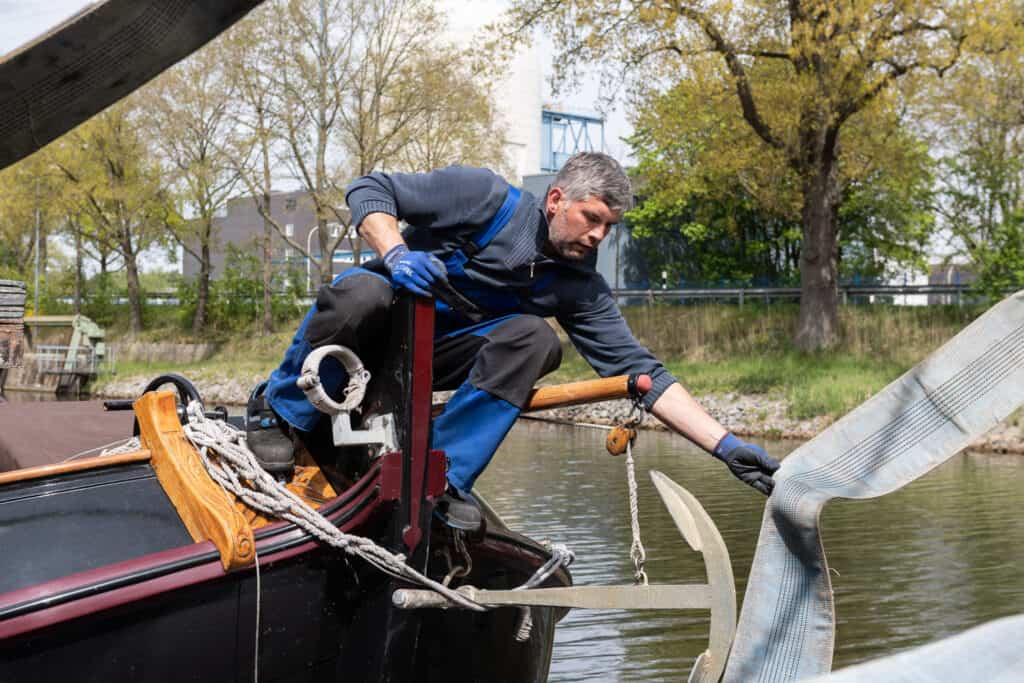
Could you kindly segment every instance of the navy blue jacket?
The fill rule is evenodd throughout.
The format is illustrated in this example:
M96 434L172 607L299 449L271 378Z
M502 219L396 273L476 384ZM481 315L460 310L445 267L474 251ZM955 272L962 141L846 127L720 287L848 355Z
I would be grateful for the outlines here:
M548 227L541 200L525 191L510 221L489 243L463 266L468 279L504 294L518 312L557 319L576 348L601 377L644 372L652 377L653 387L643 400L648 409L676 379L634 338L620 312L603 277L595 270L596 252L588 261L576 262L544 256ZM402 234L410 249L432 252L444 261L453 251L467 244L496 214L507 196L509 185L506 180L486 169L454 166L424 174L374 173L361 177L349 186L346 197L354 225L358 226L369 213L387 213L408 224Z

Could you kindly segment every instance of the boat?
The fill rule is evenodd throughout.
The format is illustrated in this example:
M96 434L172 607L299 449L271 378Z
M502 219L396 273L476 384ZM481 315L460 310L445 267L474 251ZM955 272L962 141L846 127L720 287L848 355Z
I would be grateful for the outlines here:
M275 522L245 509L209 479L181 427L182 404L198 397L191 385L179 377L162 377L134 405L134 421L142 446L124 453L42 464L73 451L132 436L129 414L99 410L97 402L8 404L0 415L5 465L37 464L0 473L0 523L5 551L0 579L0 680L71 677L77 680L243 680L258 671L260 679L289 681L325 677L353 680L545 681L556 623L567 610L555 607L505 608L476 612L461 610L401 610L393 604L393 592L409 585L318 541L293 523ZM342 532L374 540L425 574L488 589L511 589L522 585L553 559L551 549L509 529L486 504L486 533L470 540L436 522L431 504L445 489L443 452L430 450L432 304L403 297L396 309L393 362L372 380L367 398L375 415L391 415L399 449L377 456L339 451L336 462L299 466L290 486ZM544 587L571 585L569 572L559 565L543 582ZM84 440L77 425L93 424L92 442ZM176 384L178 392L155 390L168 380ZM451 662L453 644L458 644L459 664Z
M473 534L451 530L436 519L432 508L446 486L444 453L431 449L433 302L405 293L395 300L387 359L375 369L358 409L332 416L358 437L319 454L301 453L288 489L287 511L304 510L302 520L280 519L215 483L206 447L197 448L188 430L209 422L230 430L227 411L207 408L192 383L177 375L160 376L134 402L5 404L0 414L0 680L187 680L544 681L550 664L555 623L572 607L708 608L710 590L699 586L626 586L573 594L569 553L513 532L483 500L484 531ZM259 4L260 0L106 0L90 5L43 36L0 59L0 168L15 163L132 91L212 39ZM624 377L536 390L534 408L612 398L638 391L642 381ZM665 492L699 547L707 515ZM730 570L721 614L718 631L731 637L736 605ZM710 670L720 672L725 656L720 637ZM5 331L6 350L15 351L21 331ZM248 486L263 476L253 471Z

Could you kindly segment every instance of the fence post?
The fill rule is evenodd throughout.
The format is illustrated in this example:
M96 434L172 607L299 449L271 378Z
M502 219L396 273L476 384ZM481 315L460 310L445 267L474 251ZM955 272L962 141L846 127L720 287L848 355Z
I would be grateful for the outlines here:
M739 293L739 306L742 310L744 303L744 290L740 288Z

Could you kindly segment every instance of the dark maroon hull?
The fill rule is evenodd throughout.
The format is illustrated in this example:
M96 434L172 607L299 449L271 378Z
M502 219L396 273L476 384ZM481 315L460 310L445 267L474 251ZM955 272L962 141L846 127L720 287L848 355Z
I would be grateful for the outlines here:
M252 681L258 665L260 681L504 681L522 683L547 680L555 624L563 611L533 608L530 638L518 642L519 609L503 608L479 614L456 609L404 611L393 608L390 597L398 585L386 575L339 550L320 545L293 524L277 523L255 531L258 566L225 573L212 542L194 544L147 461L91 468L0 485L0 682L30 680L120 681ZM366 453L343 451L313 454L340 495L319 510L344 532L373 539L380 545L405 556L409 565L438 579L448 572L443 550L453 542L450 532L432 523L432 500L444 490L444 454L430 449L431 356L434 312L429 301L402 297L394 310L389 371L377 373L366 403L373 410L394 414L400 450L371 460ZM512 588L525 582L551 555L540 545L507 529L489 512L487 536L469 546L474 571L464 580L479 588ZM557 572L547 585L567 585L572 581L566 572ZM352 485L347 473L364 472Z
M345 680L350 681L544 681L549 661L557 611L534 609L532 635L524 644L514 641L519 611L510 607L479 615L457 610L400 612L389 607L393 581L336 550L319 545L289 523L258 529L259 588L254 568L225 573L211 543L192 544L147 465L137 463L3 487L0 497L0 528L15 536L30 527L39 540L32 553L24 541L5 548L5 567L33 566L36 572L59 577L33 584L28 573L7 575L0 598L0 681L40 680L251 681L256 665L256 604L260 603L259 679L263 681ZM475 570L469 581L480 587L511 587L523 582L548 556L541 546L501 528L499 520L491 520L494 531L473 548ZM382 500L380 474L376 468L359 484L325 506L326 516L345 531L373 536L386 532L393 502ZM112 497L123 499L136 510L129 518L118 514L116 534L102 519ZM99 556L136 553L149 550L130 559L85 568L101 561ZM76 542L46 550L43 538L77 538ZM70 511L66 505L78 510L77 532L68 534ZM404 624L395 634L380 628L383 624ZM183 546L157 548L184 539ZM117 539L133 540L123 549ZM563 573L554 582L569 583ZM102 511L92 518L85 510Z

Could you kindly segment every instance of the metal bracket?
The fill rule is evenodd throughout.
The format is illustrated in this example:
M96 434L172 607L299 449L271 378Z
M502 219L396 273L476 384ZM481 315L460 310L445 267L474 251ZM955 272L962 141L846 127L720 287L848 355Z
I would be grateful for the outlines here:
M367 424L367 429L359 430L352 429L349 413L345 412L332 415L332 425L333 441L336 446L343 446L364 445L379 446L378 452L399 451L393 417L390 413L370 418Z

